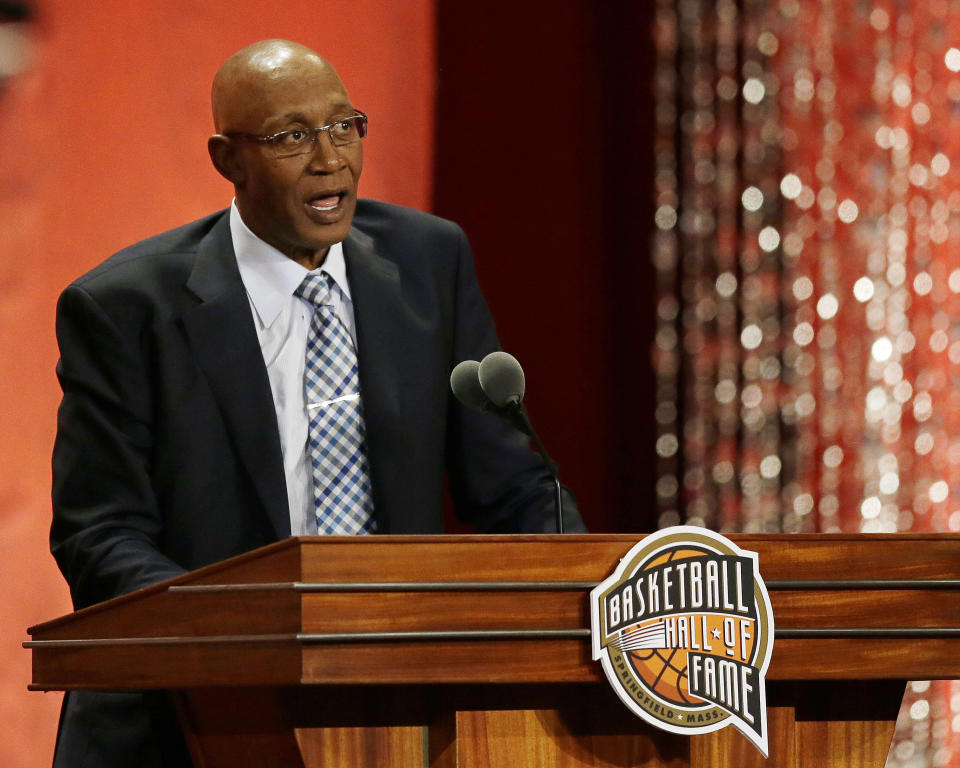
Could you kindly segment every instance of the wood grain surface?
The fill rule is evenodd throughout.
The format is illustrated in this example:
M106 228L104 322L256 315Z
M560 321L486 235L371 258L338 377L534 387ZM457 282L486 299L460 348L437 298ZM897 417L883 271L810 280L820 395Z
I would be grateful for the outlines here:
M179 686L196 671L203 685L228 684L234 654L244 653L243 683L298 679L306 683L394 682L585 681L601 679L598 665L589 658L589 639L461 640L437 641L420 639L313 644L308 635L352 633L531 630L583 630L589 627L588 588L552 588L552 581L595 583L606 576L636 539L630 536L544 536L331 537L291 539L33 628L34 687L47 689L120 685L136 688ZM860 536L733 536L740 545L759 553L761 574L768 581L777 631L822 628L912 628L918 632L910 638L860 637L783 638L776 640L769 675L771 679L885 678L960 678L960 585L910 588L909 579L960 579L960 536L920 534ZM776 581L833 580L901 580L900 588L822 589L776 588ZM361 585L380 582L434 585L428 588L384 592ZM495 589L497 582L528 582L529 589ZM494 588L461 590L462 582L486 582ZM957 634L947 637L921 631L952 628ZM315 591L325 585L339 585L348 591Z
M960 536L911 534L882 536L733 536L739 546L758 552L760 571L769 588L777 632L768 678L770 757L766 760L732 728L696 737L673 736L650 728L626 710L603 679L599 664L589 657L589 587L607 576L639 536L335 537L292 539L30 628L34 689L172 689L193 751L204 766L434 766L591 766L791 766L882 766L906 679L960 678ZM567 636L505 637L483 633L565 631ZM909 629L910 637L885 637L877 629ZM473 633L465 638L430 635L450 631ZM809 630L828 630L824 636L798 636Z

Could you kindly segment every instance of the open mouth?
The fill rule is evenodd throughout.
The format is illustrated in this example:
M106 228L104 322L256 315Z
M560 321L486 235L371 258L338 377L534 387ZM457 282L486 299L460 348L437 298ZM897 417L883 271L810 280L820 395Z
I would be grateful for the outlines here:
M325 213L336 211L341 205L346 193L343 191L331 193L323 193L307 200L307 206L316 211Z
M348 189L320 192L304 200L304 210L308 218L316 224L324 226L338 224L348 216L347 204L349 196Z

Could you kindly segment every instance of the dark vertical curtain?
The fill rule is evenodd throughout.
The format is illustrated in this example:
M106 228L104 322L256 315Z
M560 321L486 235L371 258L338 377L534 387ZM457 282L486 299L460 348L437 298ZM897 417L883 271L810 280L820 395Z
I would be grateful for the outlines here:
M651 80L654 57L652 4L628 2L519 3L493 12L488 5L441 0L438 4L438 78L436 137L435 211L462 224L473 243L480 280L493 309L503 346L523 363L528 381L527 403L535 424L579 502L592 531L647 531L655 527L653 424L654 381L651 372L653 271L650 259L653 130Z

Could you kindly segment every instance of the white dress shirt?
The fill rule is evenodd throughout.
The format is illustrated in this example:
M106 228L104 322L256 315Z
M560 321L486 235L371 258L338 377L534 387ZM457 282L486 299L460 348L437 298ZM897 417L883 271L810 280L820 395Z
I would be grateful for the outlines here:
M279 431L289 506L291 535L317 534L310 461L306 450L309 424L303 381L307 335L314 310L314 306L294 293L309 271L254 234L243 221L234 200L230 213L231 236L239 270L249 301L271 387ZM338 243L331 246L322 266L312 272L329 274L339 290L330 291L335 311L356 345L355 321L342 244Z

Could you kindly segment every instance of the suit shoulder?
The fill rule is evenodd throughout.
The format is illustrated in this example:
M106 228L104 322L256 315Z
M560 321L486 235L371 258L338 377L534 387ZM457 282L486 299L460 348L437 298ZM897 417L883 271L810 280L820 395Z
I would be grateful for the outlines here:
M425 239L458 240L464 236L460 227L455 222L412 208L370 199L362 199L358 201L354 221L354 227L378 240L392 241L409 239L415 241Z
M94 290L99 287L121 283L134 282L148 283L151 279L169 271L192 263L199 245L202 240L227 212L221 211L133 244L117 252L73 282L72 286L81 286L88 290Z

